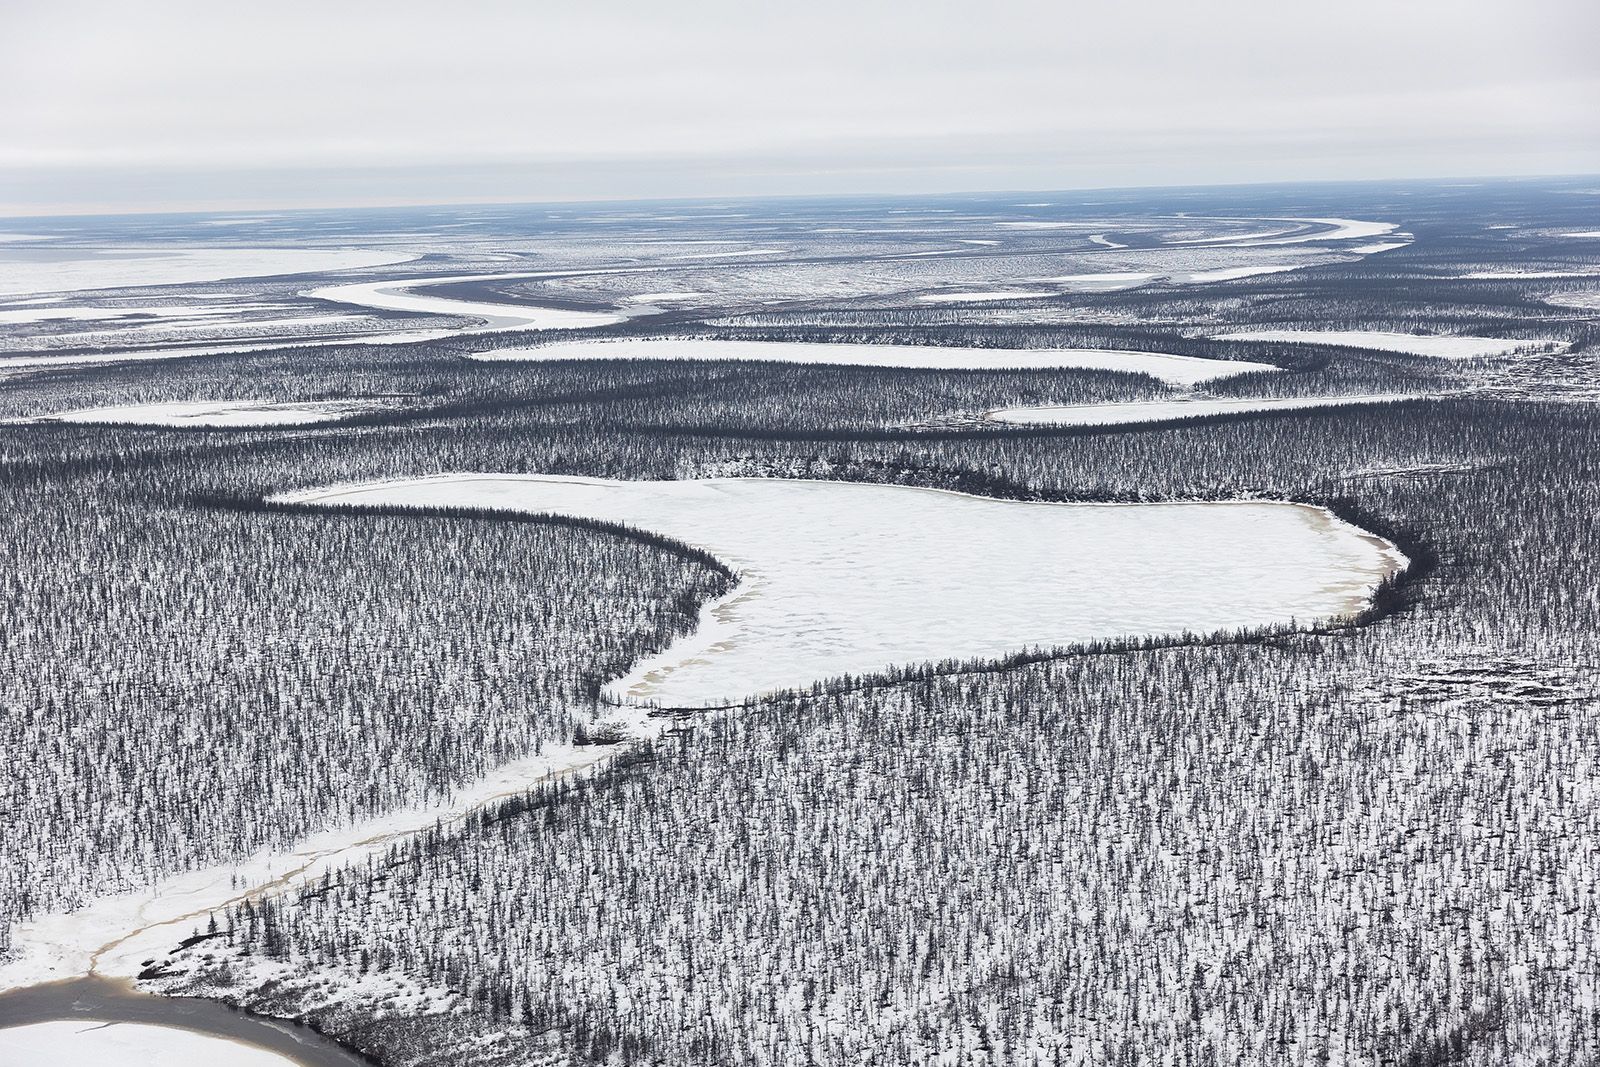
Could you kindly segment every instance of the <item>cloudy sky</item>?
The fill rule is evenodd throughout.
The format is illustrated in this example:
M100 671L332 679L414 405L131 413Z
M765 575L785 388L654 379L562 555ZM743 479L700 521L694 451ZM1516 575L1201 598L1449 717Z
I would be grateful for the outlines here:
M242 4L117 0L2 0L0 44L0 214L825 193L1044 189L1314 179L1581 173L1600 172L1600 4L1592 0L1056 0L1050 3L834 0L800 2L395 0Z

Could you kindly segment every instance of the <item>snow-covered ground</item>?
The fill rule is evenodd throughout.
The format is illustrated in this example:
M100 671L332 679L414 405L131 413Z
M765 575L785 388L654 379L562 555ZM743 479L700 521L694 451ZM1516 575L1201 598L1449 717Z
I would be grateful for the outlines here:
M148 960L164 955L206 922L212 912L260 895L303 885L345 865L383 852L392 844L439 823L452 824L486 803L521 794L550 779L593 770L617 750L606 746L548 746L539 754L511 762L459 791L443 804L398 811L354 825L315 834L289 852L262 852L239 863L180 873L137 892L97 898L76 911L41 915L13 927L14 956L0 964L0 991L91 974L123 978L138 975ZM629 734L643 735L658 727L638 709L622 709L617 724Z
M701 547L735 568L741 581L731 594L702 610L699 630L605 686L608 699L676 707L710 706L835 677L948 659L994 658L1027 649L1146 634L1205 633L1349 614L1363 607L1374 585L1404 564L1397 549L1315 508L1279 503L1092 505L1008 501L937 490L846 482L761 479L638 481L484 474L454 475L296 492L284 498L333 505L480 508L563 515L639 527Z
M1304 344L1329 344L1448 359L1465 359L1502 356L1532 351L1541 352L1555 351L1565 347L1564 342L1536 339L1511 339L1446 335L1421 335L1376 331L1358 331L1277 329L1239 331L1210 335L1217 340L1242 340Z
M119 405L66 411L19 422L59 422L93 424L209 428L277 427L316 424L382 409L391 405L387 400L343 400L280 402L248 400L211 400Z
M621 313L577 310L508 303L466 300L410 292L416 287L535 277L547 272L523 274L483 275L405 279L319 288L306 294L315 298L377 309L442 315L481 320L482 325L453 333L483 333L524 330L591 328L621 321L628 316Z
M48 259L28 247L0 255L0 296L203 282L227 279L324 272L395 264L416 259L417 253L355 249L194 247L153 245L136 248L74 248L69 259L53 245Z
M620 359L767 361L827 365L939 370L1066 369L1104 370L1147 374L1173 385L1187 386L1244 373L1278 370L1273 365L1242 361L1227 361L1158 353L1086 349L1007 349L871 344L628 338L615 340L562 342L538 347L504 349L476 354L475 359L533 361Z
M994 421L1015 424L1065 426L1097 426L1137 424L1200 417L1219 414L1286 411L1320 407L1383 403L1420 398L1415 395L1363 395L1259 399L1216 399L1198 398L1164 401L1058 406L1025 406L996 409L986 413L985 417Z
M99 1022L87 1018L46 1022L0 1029L0 1063L7 1067L292 1067L295 1061L266 1050L173 1027L127 1022Z

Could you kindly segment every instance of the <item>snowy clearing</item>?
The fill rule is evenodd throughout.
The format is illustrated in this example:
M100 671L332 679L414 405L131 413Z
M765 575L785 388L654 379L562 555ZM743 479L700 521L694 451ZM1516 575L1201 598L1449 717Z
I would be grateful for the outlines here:
M1446 335L1421 335L1376 331L1329 331L1286 329L1271 329L1232 332L1210 335L1213 340L1241 340L1275 342L1294 344L1329 344L1446 359L1467 359L1502 356L1531 352L1557 351L1567 346L1564 342L1545 339L1510 339Z
M328 422L389 407L392 402L385 400L344 400L281 402L249 400L212 400L119 405L68 411L15 422L129 425L158 427L239 428L297 426Z
M102 1022L86 1019L73 1019L0 1029L0 1062L9 1067L180 1067L203 1064L207 1067L292 1067L295 1061L266 1050L173 1027L136 1023Z
M713 706L836 677L949 659L986 658L1107 638L1220 631L1346 615L1362 609L1375 584L1405 564L1397 549L1315 508L1278 503L1094 505L1007 501L946 491L850 482L756 479L633 482L569 477L465 474L288 493L282 499L332 505L474 508L553 514L634 526L701 547L735 568L741 581L732 593L702 610L698 630L605 686L607 699L675 707Z
M223 248L151 245L139 248L76 248L77 258L28 258L29 248L13 254L0 254L0 296L143 286L158 286L230 279L324 272L389 265L415 260L418 253L347 249L263 248Z
M538 347L505 349L476 354L472 358L482 360L540 361L618 359L769 361L823 365L935 370L1085 369L1147 374L1170 384L1187 386L1245 373L1279 370L1270 364L1241 361L1227 361L1160 353L1081 349L1006 349L842 343L629 338L603 341L567 341Z
M996 409L985 413L985 419L1010 424L1064 426L1102 426L1140 424L1225 414L1288 411L1322 407L1388 403L1423 398L1420 394L1376 395L1243 399L1192 399L1165 401L1058 406L1024 406Z

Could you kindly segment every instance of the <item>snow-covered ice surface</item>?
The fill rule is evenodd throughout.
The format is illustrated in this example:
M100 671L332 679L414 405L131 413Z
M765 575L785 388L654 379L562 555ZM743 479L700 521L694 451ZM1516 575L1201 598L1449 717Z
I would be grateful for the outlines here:
M1447 359L1466 359L1502 356L1528 352L1550 352L1566 347L1564 342L1536 339L1513 339L1444 335L1421 335L1375 331L1331 331L1283 329L1236 331L1211 336L1217 340L1242 340L1306 344L1329 344Z
M1376 583L1405 565L1398 549L1315 508L1274 502L1107 505L1007 501L940 490L846 482L754 478L635 482L567 477L463 474L295 492L282 499L333 505L476 508L569 516L638 527L704 548L735 569L741 581L729 595L703 609L698 630L604 687L608 700L676 707L714 706L832 678L949 659L986 658L1107 638L1222 631L1346 615L1362 609Z
M1013 424L1065 426L1098 426L1138 424L1225 414L1286 411L1333 406L1386 403L1422 398L1419 395L1395 395L1330 396L1260 399L1214 399L1200 398L1164 401L1055 406L1024 406L995 409L984 414L988 420Z
M1173 385L1188 386L1245 373L1278 370L1270 364L1242 361L1227 361L1158 353L1088 349L1014 349L839 343L628 338L602 341L570 341L535 347L494 350L473 356L481 360L537 361L615 359L768 361L826 365L938 370L1081 369L1144 373Z
M1289 224L1274 230L1254 234L1230 235L1175 241L1171 244L1253 247L1368 238L1388 235L1398 230L1398 224L1382 222L1334 218L1193 216L1195 221L1264 222ZM1306 226L1322 227L1307 232Z
M0 1063L7 1067L292 1067L294 1061L266 1050L173 1027L127 1022L108 1023L76 1018L0 1029Z
M930 303L971 303L1041 299L1057 295L1053 290L998 290L994 291L970 291L924 294L917 297L919 301Z
M73 249L77 256L40 258L31 247L0 255L0 296L203 282L237 278L262 277L373 267L406 262L417 258L417 253L355 249L195 247L151 245L134 248L105 247Z
M91 424L210 428L236 428L298 426L326 422L387 408L391 402L378 400L343 400L280 402L249 400L210 400L118 405L61 412L18 422L57 422Z
M525 330L593 328L622 321L627 315L617 312L600 312L508 303L466 300L410 292L417 287L534 277L538 277L547 272L521 274L485 275L405 279L319 288L305 295L326 300L384 310L433 314L481 320L482 325L453 333L483 333Z

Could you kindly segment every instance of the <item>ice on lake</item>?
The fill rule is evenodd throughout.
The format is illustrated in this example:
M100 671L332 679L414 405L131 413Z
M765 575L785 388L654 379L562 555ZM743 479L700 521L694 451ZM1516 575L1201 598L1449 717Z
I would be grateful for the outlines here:
M1107 638L1224 631L1359 612L1377 583L1405 564L1395 547L1314 507L1276 502L1109 505L1020 502L902 486L777 479L633 481L483 473L334 487L285 494L284 499L333 505L472 508L552 514L634 526L706 549L738 572L739 584L729 596L702 611L699 629L605 687L608 699L680 707L715 705L841 676L951 659L989 658Z

